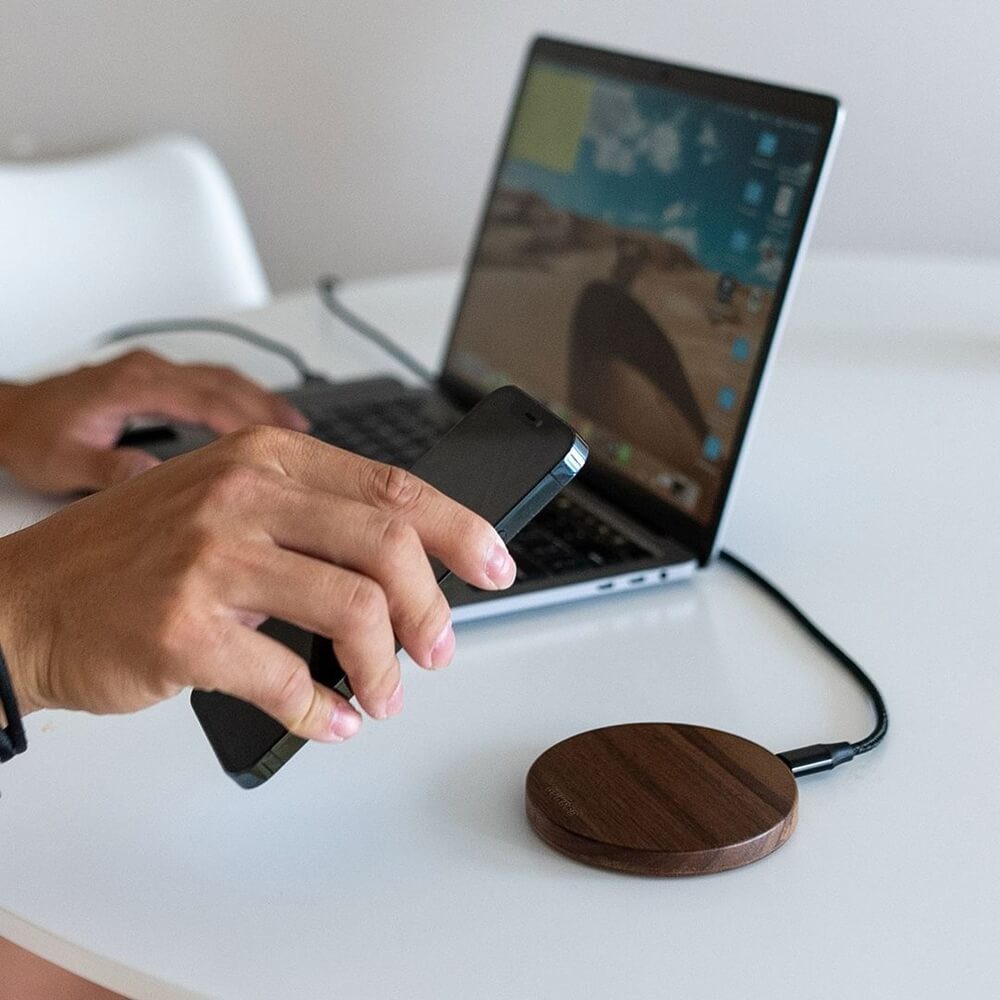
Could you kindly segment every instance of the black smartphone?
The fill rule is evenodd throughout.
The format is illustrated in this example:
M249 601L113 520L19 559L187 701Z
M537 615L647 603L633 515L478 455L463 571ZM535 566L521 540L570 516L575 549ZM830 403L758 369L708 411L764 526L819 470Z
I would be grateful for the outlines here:
M588 447L569 425L514 385L494 390L474 407L410 468L413 473L492 523L504 540L509 540L572 480L587 459ZM195 690L191 696L191 703L224 771L243 788L257 787L274 774L305 742L255 706L223 693ZM336 660L330 640L274 619L266 621L259 629L287 646L306 660L315 679L347 697L353 696L347 679ZM436 575L447 595L447 569L436 563Z

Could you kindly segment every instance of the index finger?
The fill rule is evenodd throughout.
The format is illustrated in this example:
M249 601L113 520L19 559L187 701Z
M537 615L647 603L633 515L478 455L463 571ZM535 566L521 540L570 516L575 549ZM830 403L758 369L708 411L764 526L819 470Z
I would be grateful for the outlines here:
M413 474L398 467L376 462L301 435L297 447L281 449L278 457L287 474L307 486L362 502L398 517L415 529L426 551L439 559L458 576L474 586L489 590L504 589L514 582L516 567L497 531L484 519Z
M227 400L233 408L245 413L245 423L264 423L287 427L296 430L308 430L309 423L303 414L285 399L228 367L213 365L180 365L174 372L177 381L188 382Z

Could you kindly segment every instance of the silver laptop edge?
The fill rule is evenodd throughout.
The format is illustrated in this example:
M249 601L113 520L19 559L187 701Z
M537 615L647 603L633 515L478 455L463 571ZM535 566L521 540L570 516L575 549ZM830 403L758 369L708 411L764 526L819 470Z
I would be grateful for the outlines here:
M722 547L725 530L748 445L750 441L759 408L780 342L795 291L802 263L805 256L834 157L842 128L845 110L839 104L827 150L821 168L813 198L808 211L800 242L791 268L786 292L775 326L771 344L765 359L760 380L748 418L746 431L733 467L731 482L721 514L710 556L710 560L715 558Z
M561 586L558 585L526 593L493 596L489 599L454 607L452 616L455 623L479 620L559 604L565 604L612 593L664 585L691 578L697 566L697 560L693 558L685 562L653 567Z

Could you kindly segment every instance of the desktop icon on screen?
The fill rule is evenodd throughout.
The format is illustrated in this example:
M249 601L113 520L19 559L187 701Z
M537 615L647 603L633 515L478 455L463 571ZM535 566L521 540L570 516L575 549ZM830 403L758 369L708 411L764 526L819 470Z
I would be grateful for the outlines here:
M734 408L736 400L736 393L734 389L725 385L719 391L717 397L717 404L720 409L726 411L730 411Z
M788 216L791 212L795 190L791 185L784 184L779 187L774 202L772 210L775 215L783 218Z
M774 132L764 131L759 135L756 147L757 156L771 158L777 153L778 137Z
M733 342L731 349L731 357L737 361L746 361L749 357L750 352L749 341L744 337L737 337Z
M749 245L749 236L745 230L736 230L731 234L730 245L730 249L735 253L742 253L746 251Z
M744 203L749 206L757 206L762 203L764 191L763 184L757 180L748 180L744 188L742 197Z

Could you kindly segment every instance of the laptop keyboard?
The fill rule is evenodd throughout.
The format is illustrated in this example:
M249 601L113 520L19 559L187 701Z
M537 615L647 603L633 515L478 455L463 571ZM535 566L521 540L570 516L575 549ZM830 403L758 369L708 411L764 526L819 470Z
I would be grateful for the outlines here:
M329 409L319 416L310 415L313 421L312 434L326 442L375 460L408 468L449 428L431 419L426 412L426 403L419 397L401 397L378 403L366 402L361 404Z
M589 569L612 568L617 564L651 554L564 493L558 497L512 540L509 547L518 568L517 581L523 582ZM372 459L409 468L449 427L433 419L422 397L400 397L380 403L371 402L325 410L321 415L313 414L313 434L322 440Z
M517 564L519 581L595 568L612 567L616 564L650 555L648 551L635 544L596 515L587 510L563 493L554 500L511 541L510 550Z

